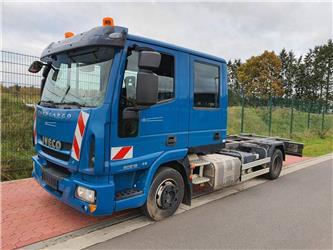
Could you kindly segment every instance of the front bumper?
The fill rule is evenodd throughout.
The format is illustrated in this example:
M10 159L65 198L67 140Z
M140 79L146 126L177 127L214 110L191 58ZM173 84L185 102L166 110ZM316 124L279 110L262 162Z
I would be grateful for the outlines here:
M110 215L113 213L115 204L114 199L114 183L101 183L97 180L96 183L92 183L85 181L74 175L69 175L58 179L58 187L59 188L55 189L48 185L42 178L42 169L46 167L41 164L38 156L33 156L33 163L34 167L33 170L32 175L43 188L58 199L63 202L85 214L98 216L105 215ZM95 190L96 194L96 210L91 213L88 208L89 204L88 202L79 199L75 197L75 193L77 186L81 186L85 187L89 189Z

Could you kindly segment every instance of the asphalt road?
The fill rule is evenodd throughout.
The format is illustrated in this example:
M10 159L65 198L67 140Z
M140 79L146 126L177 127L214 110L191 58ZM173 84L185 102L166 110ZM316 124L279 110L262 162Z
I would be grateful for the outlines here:
M253 248L324 249L332 249L332 218L332 167L332 161L327 161L317 165L306 168L244 191L174 216L165 220L131 232L93 246L88 249L165 249L176 248L180 249L189 248L219 248L238 248L245 249Z

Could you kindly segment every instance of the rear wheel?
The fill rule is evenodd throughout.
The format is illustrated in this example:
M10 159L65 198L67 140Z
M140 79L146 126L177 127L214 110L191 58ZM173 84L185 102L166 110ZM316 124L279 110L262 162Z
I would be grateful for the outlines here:
M273 154L271 158L271 160L269 168L269 173L265 175L265 177L272 180L278 178L281 172L283 163L283 155L281 151L282 150L276 149Z
M161 168L156 174L149 191L146 203L142 208L145 215L156 221L161 220L170 216L176 211L180 204L183 198L184 194L184 183L181 174L177 171L171 168Z

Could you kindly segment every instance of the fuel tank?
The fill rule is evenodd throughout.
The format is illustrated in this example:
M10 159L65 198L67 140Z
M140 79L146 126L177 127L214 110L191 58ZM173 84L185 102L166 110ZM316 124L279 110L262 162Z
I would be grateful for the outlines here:
M210 165L205 166L203 176L210 179L210 183L215 191L224 187L232 185L238 182L240 178L241 162L239 158L226 155L218 154L209 154L207 155L199 156L200 159L211 162Z

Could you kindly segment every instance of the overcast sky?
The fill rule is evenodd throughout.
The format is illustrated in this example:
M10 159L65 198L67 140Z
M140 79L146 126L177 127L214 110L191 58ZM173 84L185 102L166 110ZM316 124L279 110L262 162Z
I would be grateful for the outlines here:
M279 52L283 47L294 50L297 55L305 53L316 45L322 44L332 37L332 2L269 2L248 2L190 3L54 3L15 3L5 2L1 11L2 27L2 44L4 50L26 53L39 56L42 50L51 42L63 39L64 32L69 31L79 33L101 24L102 17L109 16L114 18L116 25L128 27L129 33L156 39L216 55L226 59L235 58L246 59L251 56L259 54L266 50L272 50Z

